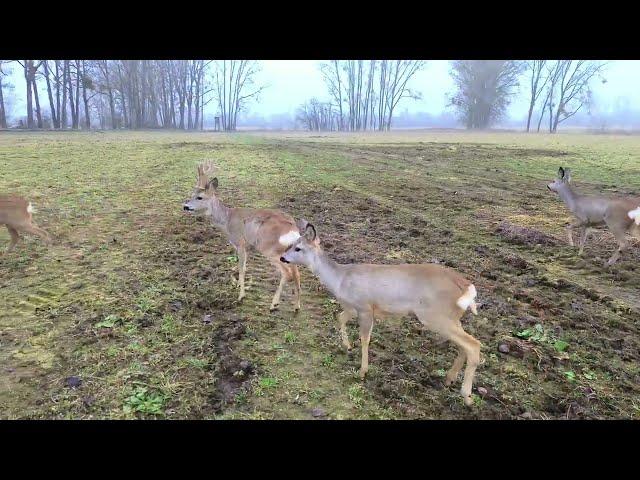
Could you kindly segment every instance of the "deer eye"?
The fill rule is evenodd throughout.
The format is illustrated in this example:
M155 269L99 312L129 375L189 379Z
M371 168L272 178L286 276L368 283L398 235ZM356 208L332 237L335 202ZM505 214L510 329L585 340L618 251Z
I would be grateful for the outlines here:
M295 250L297 252L301 250L299 247L296 247Z
M202 196L198 196L197 199L197 200L201 200L204 198Z

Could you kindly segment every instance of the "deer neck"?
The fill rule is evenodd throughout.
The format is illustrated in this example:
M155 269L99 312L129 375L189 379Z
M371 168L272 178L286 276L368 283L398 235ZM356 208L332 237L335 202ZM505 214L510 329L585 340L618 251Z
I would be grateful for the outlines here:
M210 217L212 221L215 225L226 229L227 225L228 225L231 209L223 204L217 197L211 199L211 204L209 210Z
M562 187L558 191L559 196L569 209L569 210L573 212L575 211L577 196L578 196L568 184L566 184Z
M334 296L338 296L339 287L342 281L344 274L344 267L331 259L324 251L320 251L309 266L310 270L319 278L321 282Z

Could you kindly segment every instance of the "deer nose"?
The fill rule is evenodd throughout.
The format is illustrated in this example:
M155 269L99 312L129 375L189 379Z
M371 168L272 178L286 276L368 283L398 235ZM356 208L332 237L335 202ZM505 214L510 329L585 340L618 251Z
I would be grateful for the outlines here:
M184 205L183 208L183 210L188 211L191 209L186 205Z
M286 263L290 263L283 257L285 256L281 256L280 259L281 262Z

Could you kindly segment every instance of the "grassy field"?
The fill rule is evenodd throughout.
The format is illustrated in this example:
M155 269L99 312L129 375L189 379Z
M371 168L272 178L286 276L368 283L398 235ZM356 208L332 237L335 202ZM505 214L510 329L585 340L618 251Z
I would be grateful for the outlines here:
M0 191L27 195L37 208L33 219L56 238L50 249L31 236L16 251L0 257L0 418L61 418L388 419L637 418L640 414L640 294L640 246L637 241L619 263L607 269L602 266L616 245L607 231L594 232L582 258L566 244L564 226L570 218L560 201L545 188L560 166L572 167L574 184L584 192L640 193L640 137L593 135L537 135L411 131L361 135L166 133L0 133ZM361 383L358 374L360 356L356 324L348 326L355 349L350 356L342 348L336 326L337 305L306 268L302 270L303 310L295 316L288 287L278 312L267 311L279 277L256 252L248 258L247 297L237 304L237 259L222 235L202 218L183 214L182 205L194 186L196 162L213 158L220 166L220 197L230 206L277 207L315 223L326 250L340 262L440 262L458 269L475 283L482 305L478 316L465 315L464 328L483 343L483 362L476 376L473 408L464 408L458 385L443 387L444 376L455 356L454 347L426 331L412 318L386 320L373 327L369 377ZM9 234L0 230L0 250L9 243Z

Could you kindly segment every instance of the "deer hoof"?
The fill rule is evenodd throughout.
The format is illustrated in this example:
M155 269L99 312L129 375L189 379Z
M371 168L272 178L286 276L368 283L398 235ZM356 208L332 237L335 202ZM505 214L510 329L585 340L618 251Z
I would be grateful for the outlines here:
M468 396L466 396L462 399L464 399L464 404L468 407L472 406L473 405L473 401L470 395Z
M270 311L274 311L278 310L279 304L275 304L275 305L272 304L269 309Z

